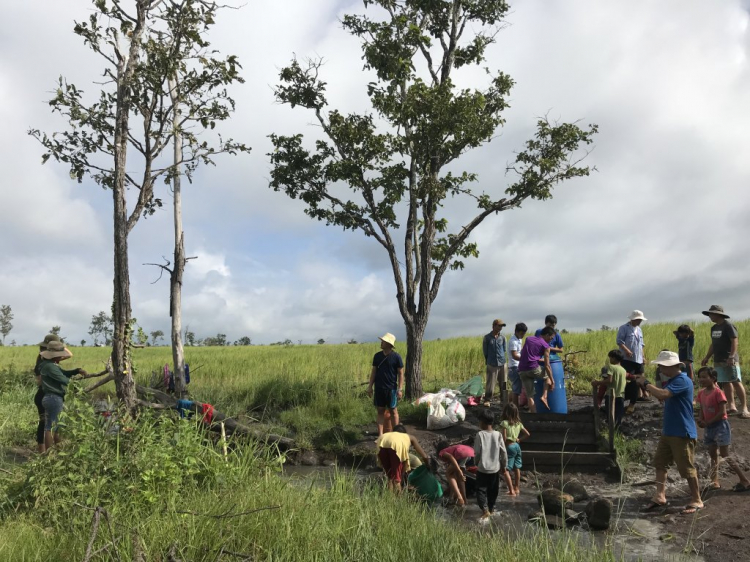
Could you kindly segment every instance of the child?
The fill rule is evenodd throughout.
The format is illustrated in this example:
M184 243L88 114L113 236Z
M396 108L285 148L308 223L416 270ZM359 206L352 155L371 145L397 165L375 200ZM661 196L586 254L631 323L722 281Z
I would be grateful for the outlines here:
M624 358L622 351L615 349L608 352L608 359L609 365L603 369L603 378L598 381L592 381L592 387L605 387L607 391L604 397L605 403L605 409L608 416L612 406L611 404L614 399L614 406L615 428L619 428L621 424L625 411L625 396L626 378L627 374L625 370L621 365Z
M438 458L447 465L446 472L446 477L448 481L450 498L454 500L457 506L462 507L466 506L466 486L465 488L466 477L462 470L466 465L467 460L475 456L474 448L461 444L450 446L447 441L440 441L437 446L438 454Z
M511 393L510 398L511 402L517 405L519 404L519 398L523 391L522 383L518 373L518 366L520 358L520 354L523 346L523 339L528 329L525 323L516 323L514 334L510 339L509 346L509 372L508 376L511 383Z
M731 430L728 420L726 405L727 401L724 393L717 383L718 372L710 367L704 366L698 372L699 382L702 388L697 397L697 401L700 405L700 414L697 426L704 428L704 443L709 449L711 464L712 489L720 489L718 470L719 453L739 478L739 482L733 487L733 491L738 492L750 491L750 482L740 468L735 459L729 456L729 446L731 442Z
M401 423L394 427L392 432L385 433L377 439L378 453L378 459L388 478L388 488L400 493L405 473L411 471L409 449L412 445L426 463L427 457L416 438L408 434L405 428Z
M504 442L500 433L493 430L494 416L489 409L485 409L479 413L480 430L477 434L474 443L475 463L477 467L476 480L476 494L479 507L483 512L480 521L486 522L493 513L499 490L499 481L501 473L511 491L513 487L506 466L508 461Z
M507 452L508 460L507 466L509 479L510 481L510 471L513 471L513 482L509 487L508 495L512 496L516 496L520 495L520 470L522 467L522 460L521 449L519 443L524 439L528 439L530 435L529 431L524 427L520 420L519 410L515 404L511 403L505 406L502 415L503 420L500 425Z
M694 380L693 360L694 332L690 326L683 324L678 327L673 333L678 341L678 353L680 361L685 364L688 377L692 380Z

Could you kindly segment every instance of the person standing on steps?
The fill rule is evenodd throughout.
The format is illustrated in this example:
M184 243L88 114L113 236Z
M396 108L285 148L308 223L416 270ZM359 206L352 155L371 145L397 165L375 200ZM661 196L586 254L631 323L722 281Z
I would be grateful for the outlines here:
M518 367L519 376L526 394L530 413L536 413L536 406L534 397L535 391L535 380L546 379L540 399L543 404L548 408L547 397L547 392L554 389L554 382L549 360L549 342L554 338L556 331L552 328L546 327L541 330L541 336L528 336L521 352Z
M697 472L694 462L694 453L697 437L697 429L693 411L694 385L684 371L686 365L680 361L678 354L670 351L662 351L651 364L659 365L661 374L667 379L662 389L651 384L641 375L635 380L641 388L648 391L659 400L664 400L663 429L654 456L656 492L646 510L650 511L667 506L666 489L667 469L674 462L682 478L686 479L689 487L691 499L681 514L692 515L704 507L701 498Z
M714 366L718 375L718 381L727 396L727 413L731 415L738 412L735 402L735 391L740 402L740 417L744 419L750 418L750 413L747 407L747 398L745 389L741 381L741 373L738 352L738 333L736 327L727 320L731 317L724 312L723 306L713 305L707 311L703 311L704 315L708 316L714 324L711 329L711 344L701 364L705 367L713 356Z
M397 407L398 399L402 399L404 384L404 364L402 358L394 349L396 338L392 333L387 333L379 338L381 350L374 355L369 383L367 391L369 396L373 397L374 403L377 409L378 438L383 437L386 411L390 413L390 428L399 425L399 417Z
M623 360L621 365L629 375L625 391L625 399L630 401L625 413L632 414L639 396L639 388L635 381L637 377L644 374L644 367L646 360L644 350L645 344L643 334L640 326L646 319L642 311L635 310L630 314L628 323L622 325L618 330L616 343L623 353Z
M507 325L500 319L495 319L492 324L492 331L483 337L483 353L486 365L486 377L485 392L484 396L485 406L489 407L493 395L496 382L499 383L500 392L502 401L505 402L506 398L506 382L505 367L507 354L505 337L501 333L502 328Z
M555 335L549 344L550 346L550 362L558 362L562 361L561 355L564 350L564 345L561 336L557 330L556 327L558 321L556 315L547 315L545 318L545 326L555 330ZM544 328L536 329L535 336L540 337L541 333Z
M44 394L41 374L39 367L43 360L41 355L37 355L37 359L34 369L35 381L38 388L34 398L34 403L37 408L39 417L36 435L36 439L39 453L43 453L46 451L45 438L45 426L46 420L44 407L42 401ZM48 349L48 344L53 341L60 342L60 337L54 334L48 334L43 341L38 344L40 353Z

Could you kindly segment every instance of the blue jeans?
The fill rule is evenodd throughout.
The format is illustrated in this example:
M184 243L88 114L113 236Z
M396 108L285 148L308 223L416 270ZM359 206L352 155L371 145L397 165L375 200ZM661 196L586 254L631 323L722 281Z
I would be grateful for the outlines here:
M57 426L60 414L63 409L63 399L61 396L54 394L45 394L41 401L45 411L45 431L53 431L57 431Z
M514 367L510 367L509 370L508 377L511 383L512 391L516 396L520 396L523 390L523 386L520 377L518 373L518 367L516 366Z

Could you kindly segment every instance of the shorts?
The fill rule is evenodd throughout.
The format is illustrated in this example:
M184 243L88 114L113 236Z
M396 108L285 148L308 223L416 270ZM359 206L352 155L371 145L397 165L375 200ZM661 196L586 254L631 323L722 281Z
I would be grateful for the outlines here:
M534 369L529 371L519 371L519 375L524 389L525 389L527 397L532 398L535 394L534 384L536 380L547 378L540 366Z
M705 428L704 435L704 445L709 446L715 446L720 447L729 446L731 442L731 428L729 422L725 419Z
M523 386L520 378L517 365L516 367L509 367L508 377L511 383L512 392L516 395L520 396L523 390Z
M392 481L396 483L401 483L404 472L404 464L393 449L387 448L381 448L378 452L378 456L381 465L386 473L387 477Z
M645 372L643 363L637 363L633 361L626 359L622 359L621 365L627 373L635 375L641 375Z
M63 399L61 396L54 394L45 394L42 399L42 403L45 413L45 431L57 431L57 428L59 417L63 409Z
M717 381L720 383L741 382L741 369L739 365L735 363L734 365L729 366L721 364L714 365L718 375Z
M689 437L661 436L658 443L654 457L654 465L657 470L666 470L674 461L680 474L684 478L697 477L697 471L694 464L694 452L696 440Z
M397 406L397 389L381 389L375 386L373 395L374 405L379 408L395 409Z
M522 454L520 446L517 442L507 444L507 453L508 459L507 468L508 470L521 469L522 467Z

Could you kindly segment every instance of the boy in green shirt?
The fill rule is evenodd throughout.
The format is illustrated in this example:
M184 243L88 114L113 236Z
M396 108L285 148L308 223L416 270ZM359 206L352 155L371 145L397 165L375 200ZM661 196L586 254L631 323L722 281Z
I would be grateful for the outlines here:
M619 428L625 411L624 400L626 381L626 371L621 365L624 358L621 350L615 349L608 353L609 364L602 369L602 380L592 382L593 387L605 386L607 390L605 397L605 411L609 414L611 406L611 401L614 400L615 428Z

